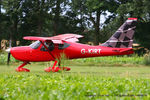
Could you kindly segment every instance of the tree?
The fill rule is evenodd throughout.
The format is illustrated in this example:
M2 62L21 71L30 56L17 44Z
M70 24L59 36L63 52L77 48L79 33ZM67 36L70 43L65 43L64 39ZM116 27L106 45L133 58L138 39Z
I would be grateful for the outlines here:
M2 32L1 26L2 26L0 21L0 49L1 51L1 43L2 35L1 34L2 34L1 30ZM2 14L1 12L2 6L2 0L0 0L0 19L3 19L1 18Z
M150 1L148 0L129 0L131 1L127 1L119 6L117 11L119 16L122 15L123 17L123 19L127 19L129 17L134 17L138 18L138 23L135 35L136 42L140 43L141 45L145 47L150 48L150 46L149 42L150 38L149 34L150 34L149 26L150 24L149 25L150 21ZM118 0L121 1L123 0Z
M106 11L113 12L116 8L117 10L117 5L118 5L116 1L117 0L100 0L102 1L98 0L73 0L72 3L72 5L71 5L74 11L74 13L76 13L81 16L83 16L80 18L82 18L88 27L88 28L92 28L90 29L94 30L94 34L95 44L99 44L100 41L101 43L100 37L104 36L103 35L102 33L101 35L101 30L102 26L100 21L101 19L101 15L107 14L106 13Z
M22 8L21 10L22 2L21 0L17 1L19 0L6 0L8 1L3 1L3 6L6 11L6 16L8 16L9 20L6 21L9 23L9 26L6 26L10 28L8 29L11 30L10 33L10 37L12 40L12 46L16 46L16 43L18 34L18 30L20 19L22 17L20 17L22 13L21 12Z
M16 46L16 41L19 40L22 45L26 43L23 39L22 41L22 37L28 35L42 35L44 31L43 30L44 25L46 22L49 16L48 17L49 3L50 5L49 1L51 0L31 0L33 1L27 0L8 0L3 2L3 6L6 11L5 14L9 19L5 22L9 23L9 25L4 27L9 27L10 32L9 35L13 42L13 46Z

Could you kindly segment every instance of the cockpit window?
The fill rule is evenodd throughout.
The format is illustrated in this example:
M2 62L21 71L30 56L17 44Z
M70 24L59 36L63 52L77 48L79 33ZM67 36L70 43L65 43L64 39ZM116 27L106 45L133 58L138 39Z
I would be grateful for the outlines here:
M46 43L47 42L44 43L51 52L54 48L54 43L52 42L48 42ZM43 45L40 50L43 51L48 51Z
M66 43L62 44L59 44L58 49L64 49L70 46L70 44Z
M36 49L40 46L41 42L40 41L37 41L33 42L33 43L29 45L32 49Z

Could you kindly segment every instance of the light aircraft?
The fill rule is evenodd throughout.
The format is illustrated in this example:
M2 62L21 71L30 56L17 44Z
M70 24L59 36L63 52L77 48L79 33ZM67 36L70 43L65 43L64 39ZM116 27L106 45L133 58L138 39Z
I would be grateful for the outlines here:
M63 53L69 59L83 58L92 57L106 56L123 55L128 55L133 53L132 45L133 41L133 37L136 26L137 18L128 18L122 26L104 43L100 45L96 46L89 46L91 45L77 43L78 39L79 38L83 37L82 35L72 34L64 34L51 37L43 37L27 36L22 39L29 40L36 40L35 42L28 46L23 46L10 48L6 50L7 52L11 53L14 58L23 62L24 63L17 68L16 69L17 72L30 72L30 70L22 67L31 62L38 62L51 61L55 61L53 66L45 69L46 72L56 72L60 70L65 70L69 71L70 69L69 67L65 67L61 68L61 54ZM56 67L56 64L58 63L58 67ZM56 59L59 59L57 63L57 61Z

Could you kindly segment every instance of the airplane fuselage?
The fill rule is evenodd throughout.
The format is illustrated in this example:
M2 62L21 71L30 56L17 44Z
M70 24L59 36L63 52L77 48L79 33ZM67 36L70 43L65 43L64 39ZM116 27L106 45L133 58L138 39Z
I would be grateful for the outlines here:
M27 46L15 47L11 48L11 53L14 58L21 61L32 62L38 62L49 61L53 61L58 58L59 59L61 54L63 54L64 53L68 59L84 58L91 57L108 56L121 55L132 54L133 52L132 48L115 48L99 46L92 46L84 44L68 42L64 42L69 45L67 46L69 47L63 48L58 47L61 45L57 44L54 44L54 46L53 50L49 51L45 50L42 50L43 46L42 44L39 44L39 46L35 48L30 47L32 46Z

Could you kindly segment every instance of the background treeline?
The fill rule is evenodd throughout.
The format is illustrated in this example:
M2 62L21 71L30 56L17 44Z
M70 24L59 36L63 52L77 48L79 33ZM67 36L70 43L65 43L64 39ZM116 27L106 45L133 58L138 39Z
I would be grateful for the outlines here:
M10 38L13 42L12 46L16 46L16 41L20 41L19 45L23 45L28 44L29 41L24 41L21 37L30 35L35 36L51 36L66 33L70 33L81 34L85 36L80 42L86 43L90 41L96 44L106 41L116 30L128 17L135 17L139 19L136 32L135 37L136 42L147 48L150 48L150 0L0 0L0 41L3 39L10 40ZM102 14L106 20L103 22Z

